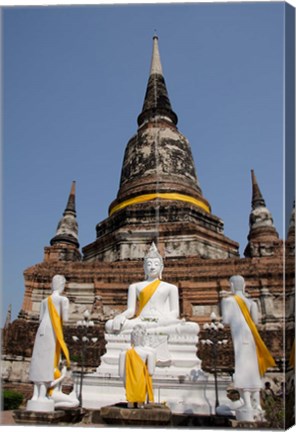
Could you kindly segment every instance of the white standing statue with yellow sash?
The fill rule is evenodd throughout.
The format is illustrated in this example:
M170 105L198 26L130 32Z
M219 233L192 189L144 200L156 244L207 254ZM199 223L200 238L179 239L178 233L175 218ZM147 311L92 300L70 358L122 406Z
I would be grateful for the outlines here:
M260 336L256 327L258 323L258 308L256 303L245 296L245 282L243 276L238 275L230 277L230 286L233 295L227 297L222 300L222 312L223 322L230 325L234 348L235 360L234 386L240 391L244 404L236 413L238 420L253 421L262 410L260 402L260 390L263 386L261 377L262 378L268 368L275 366L275 362Z
M123 379L126 392L126 397L129 407L142 407L147 402L154 402L152 378L155 369L156 359L156 355L155 351L146 345L146 328L137 324L132 331L131 336L131 347L126 351L121 352L119 362L119 376Z
M41 302L40 311L40 321L35 340L29 374L29 378L34 384L33 398L27 403L27 410L40 411L53 411L55 406L55 398L51 396L53 389L60 380L64 376L59 369L62 352L66 360L67 367L70 367L70 360L68 348L64 340L62 323L68 320L69 300L60 294L64 291L66 280L64 276L60 275L55 275L52 280L52 294ZM71 398L65 402L67 406L71 405L72 407L77 406L77 400L72 394Z

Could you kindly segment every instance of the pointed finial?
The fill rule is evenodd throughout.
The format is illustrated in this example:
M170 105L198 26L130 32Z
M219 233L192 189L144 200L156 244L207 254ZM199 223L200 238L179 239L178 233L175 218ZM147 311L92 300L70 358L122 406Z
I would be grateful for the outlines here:
M74 244L79 249L78 236L78 224L76 219L75 196L76 183L77 182L73 181L71 186L71 190L69 196L66 208L60 221L59 221L55 236L51 239L50 244L52 245L60 242Z
M253 169L251 170L252 186L252 208L254 209L259 207L266 206L265 201L261 193L255 174Z
M156 74L163 75L162 67L161 63L159 50L158 43L158 37L155 31L153 38L153 45L152 58L151 62L150 75Z
M142 111L138 117L138 125L141 126L145 121L150 120L155 121L155 118L162 117L165 121L169 121L176 125L178 121L177 115L173 112L166 87L165 80L163 74L159 51L158 44L158 36L154 34L153 41L153 47L150 73L143 106Z
M69 213L70 212L76 214L75 198L76 188L76 181L72 181L71 189L67 204L66 208L64 212L64 215Z
M76 183L76 181L72 181L71 189L70 194L75 195Z

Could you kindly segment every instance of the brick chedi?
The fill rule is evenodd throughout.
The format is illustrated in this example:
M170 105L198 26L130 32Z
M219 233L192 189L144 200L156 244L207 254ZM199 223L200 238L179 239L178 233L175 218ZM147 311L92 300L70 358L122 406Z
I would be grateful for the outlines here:
M254 171L254 170L251 171L252 183L252 209L249 220L250 232L249 230L248 241L249 241L245 250L245 256L250 257L270 256L278 253L282 253L281 242L278 234L274 225L272 216L266 205L258 184Z
M10 323L4 331L2 367L5 382L25 382L39 314L40 301L50 294L51 279L56 274L64 274L67 280L65 294L70 300L69 322L65 324L65 337L72 355L76 349L71 337L75 332L76 321L82 318L83 312L88 308L95 323L94 334L99 337L101 345L98 350L89 352L87 358L88 365L94 367L99 365L100 357L104 350L103 330L105 321L126 308L128 287L130 283L143 279L143 258L152 241L156 241L165 263L163 279L179 287L181 316L201 325L208 320L212 311L220 315L221 291L229 290L229 278L235 274L241 274L246 280L248 294L257 302L259 311L259 329L277 362L279 368L283 366L284 287L284 275L286 269L286 280L293 280L294 266L285 269L282 253L282 242L279 238L253 172L252 175L252 210L250 218L250 230L245 258L239 258L238 244L224 235L222 220L211 213L211 206L203 194L198 179L188 140L177 130L177 116L172 109L163 75L158 46L158 38L154 36L151 69L142 111L138 118L138 130L127 144L122 167L119 191L109 210L109 217L96 225L96 240L79 251L78 230L75 205L75 185L73 183L65 211L54 236L45 248L43 262L26 269L24 273L25 289L23 304L17 320ZM230 344L219 358L219 367L233 373L233 358ZM199 357L204 368L210 367L205 346L199 346ZM284 294L293 298L293 287L291 283ZM286 319L292 321L294 311L287 311ZM294 232L291 227L290 240Z
M158 46L158 38L154 35L151 69L142 111L138 118L138 130L128 143L125 152L121 174L120 187L116 198L111 204L109 210L109 218L97 225L97 237L95 242L83 248L84 261L99 260L110 261L142 258L147 248L147 244L155 240L163 256L172 258L190 256L198 256L204 258L225 258L238 256L238 244L223 235L223 221L212 214L210 204L203 196L198 180L189 142L177 129L177 116L172 109L163 75Z
M59 221L55 236L50 241L51 246L46 248L45 249L45 260L53 260L55 259L69 261L78 261L82 258L79 250L78 233L78 224L76 218L75 191L75 181L73 181L66 208L60 221Z

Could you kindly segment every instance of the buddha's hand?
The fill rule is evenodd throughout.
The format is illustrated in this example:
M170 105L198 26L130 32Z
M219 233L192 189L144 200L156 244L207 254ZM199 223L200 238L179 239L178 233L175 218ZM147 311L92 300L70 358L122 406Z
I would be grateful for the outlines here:
M153 308L152 308L147 311L144 312L146 313L141 314L141 319L144 320L158 322L164 318L163 314L160 313L157 309Z
M126 320L125 316L122 314L120 314L115 317L113 321L113 329L116 331L120 331L123 325Z

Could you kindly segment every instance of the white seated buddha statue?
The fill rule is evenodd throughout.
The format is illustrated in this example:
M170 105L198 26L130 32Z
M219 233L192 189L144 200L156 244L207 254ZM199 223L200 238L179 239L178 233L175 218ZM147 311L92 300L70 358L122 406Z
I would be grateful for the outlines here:
M185 335L197 335L199 331L198 324L191 322L187 322L179 317L179 299L178 288L174 285L161 280L164 265L163 260L154 243L153 243L144 259L144 268L146 280L131 284L128 289L128 296L127 309L106 323L106 332L116 334L130 333L135 326L140 324L145 326L148 334Z

